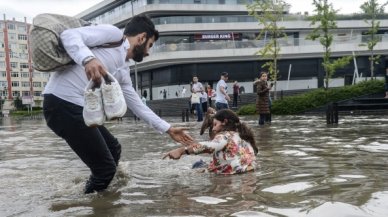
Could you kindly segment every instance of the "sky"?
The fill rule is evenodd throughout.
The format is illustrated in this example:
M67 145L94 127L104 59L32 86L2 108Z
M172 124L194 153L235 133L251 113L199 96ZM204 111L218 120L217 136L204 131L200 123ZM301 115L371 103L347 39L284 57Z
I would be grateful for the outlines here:
M33 17L40 13L55 13L73 16L103 1L104 0L0 0L0 19L3 19L3 14L6 14L6 19L10 20L14 18L18 21L24 21L24 17L27 17L27 22L31 23ZM329 3L333 3L334 9L339 9L341 14L350 14L360 12L360 5L368 0L329 0ZM290 13L294 13L301 12L302 14L306 11L312 14L313 12L312 0L284 0L291 5ZM386 0L378 0L381 5Z

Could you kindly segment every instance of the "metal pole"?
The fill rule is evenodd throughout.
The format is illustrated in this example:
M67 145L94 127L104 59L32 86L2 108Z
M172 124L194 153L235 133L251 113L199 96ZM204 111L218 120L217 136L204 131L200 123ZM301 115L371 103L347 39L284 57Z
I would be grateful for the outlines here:
M288 75L287 84L287 90L289 90L289 89L290 75L292 67L292 64L290 64L289 67Z

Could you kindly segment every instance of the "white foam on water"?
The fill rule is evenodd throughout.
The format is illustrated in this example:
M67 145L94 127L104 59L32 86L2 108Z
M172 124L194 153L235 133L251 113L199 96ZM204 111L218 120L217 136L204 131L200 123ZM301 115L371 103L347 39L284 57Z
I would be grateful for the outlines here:
M231 214L231 216L242 217L275 217L274 215L270 215L265 213L254 211L242 211L235 213Z
M274 214L274 216L279 216L296 217L300 217L304 215L301 215L301 208L277 208L269 207L268 206L267 211ZM330 217L332 216L328 216L326 217Z
M55 212L50 213L50 216L54 217L59 216L57 217L68 216L82 216L93 215L94 213L93 208L91 207L77 206L79 207L73 207L63 210Z
M306 160L318 159L321 157L313 156L311 157L307 157L301 158L299 159Z
M285 155L298 156L307 156L308 154L304 152L295 150L286 150L284 151L277 151L277 152Z
M205 196L202 196L198 197L194 197L188 198L194 200L197 202L207 204L217 204L225 202L227 202L227 200L217 198L213 197Z
M306 151L319 151L322 149L315 148L307 147L305 148L300 148L301 150Z
M388 144L376 142L373 142L367 145L359 145L358 148L360 148L362 150L370 152L388 152Z
M295 177L307 177L312 175L314 174L296 174L291 176Z
M366 176L362 175L355 175L348 174L344 175L339 175L339 177L346 178L354 178L355 179L366 178Z
M359 207L344 203L340 202L326 202L321 205L311 210L303 216L314 217L326 217L330 216L353 217L370 217L372 216L366 213L360 208ZM300 213L299 216L301 216Z
M371 199L365 204L362 206L361 207L364 211L372 216L377 217L377 216L386 217L388 213L388 191L384 191L382 192L378 192L374 193L371 195Z
M113 205L123 205L138 204L142 205L147 204L151 204L155 202L152 200L130 200L124 199L120 199L118 200L114 202L113 201Z
M333 178L329 180L330 182L335 183L339 183L349 181L347 179L337 178Z
M314 185L308 182L294 182L296 183L291 183L283 185L279 185L266 188L261 191L265 192L269 192L277 194L282 194L294 192L297 192L305 190L314 186Z
M354 142L361 142L367 140L367 138L365 137L361 137L356 139L355 138Z
M128 193L122 192L121 194L124 196L146 196L148 195L142 192L138 192Z
M164 216L160 215L156 216L157 215L154 215L150 216L146 216L149 217L206 217L208 216L196 215L183 215L185 216L179 215L180 216L176 215L167 215L169 216L162 215Z

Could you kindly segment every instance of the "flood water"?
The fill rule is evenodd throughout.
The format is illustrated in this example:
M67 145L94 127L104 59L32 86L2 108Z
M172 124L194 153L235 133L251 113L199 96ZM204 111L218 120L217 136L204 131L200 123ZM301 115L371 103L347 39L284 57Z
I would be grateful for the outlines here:
M179 161L161 159L165 152L179 146L171 141L167 135L157 133L143 123L136 123L132 120L124 119L122 123L113 122L105 124L121 142L123 150L118 172L107 191L97 194L83 195L82 190L89 175L88 169L69 148L66 143L51 132L46 126L43 120L15 120L4 117L0 126L0 216L140 216L160 217L165 216L200 216L275 217L284 216L301 217L305 216L324 217L388 217L388 116L353 116L341 117L339 126L326 126L325 117L315 116L283 116L274 118L272 125L258 128L254 117L242 117L255 132L259 146L258 163L260 167L254 172L241 175L226 176L198 173L191 169L191 164L200 159L209 160L209 156L185 156ZM189 127L192 135L199 140L206 140L207 136L199 136L200 125L196 122L180 123L180 119L166 118L177 126Z

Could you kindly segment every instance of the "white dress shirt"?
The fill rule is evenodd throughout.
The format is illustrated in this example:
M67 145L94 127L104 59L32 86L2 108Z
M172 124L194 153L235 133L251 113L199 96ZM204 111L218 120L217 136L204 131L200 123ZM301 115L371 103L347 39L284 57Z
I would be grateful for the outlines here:
M44 94L52 94L62 99L80 106L84 106L84 93L88 80L82 62L87 56L95 56L117 80L121 86L128 108L138 117L160 132L165 132L170 128L170 124L163 120L152 111L148 106L144 105L136 91L134 90L130 76L129 63L125 61L127 50L130 46L129 42L126 39L121 46L110 48L101 48L95 47L103 44L120 41L123 36L123 32L115 26L109 25L96 25L65 30L60 36L63 44L67 52L77 64L71 66L62 71L53 72L44 90Z

